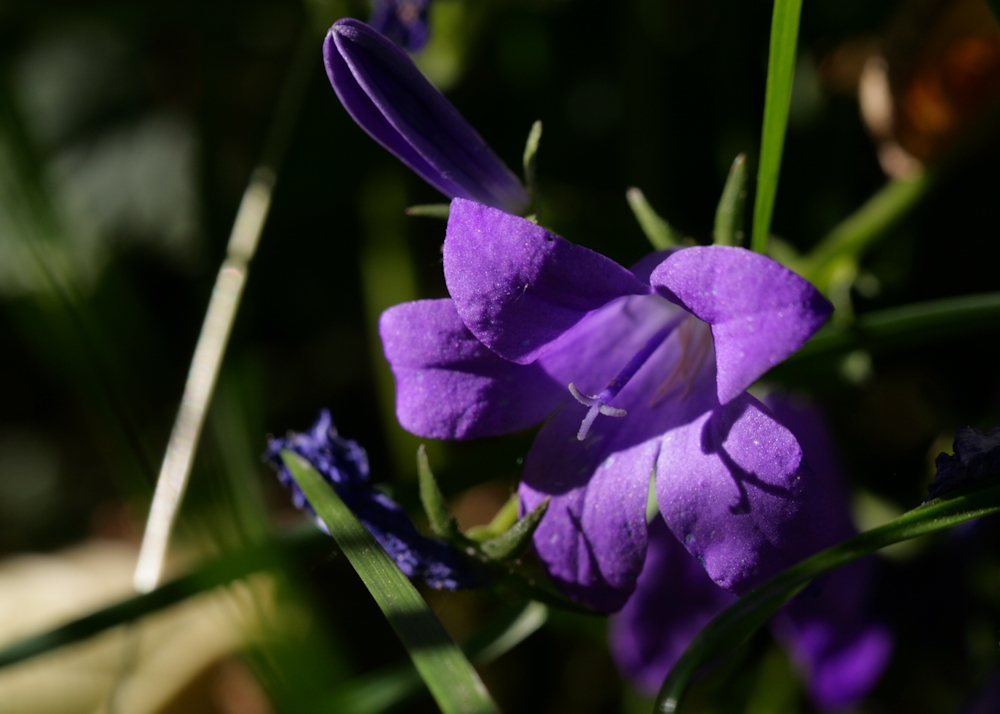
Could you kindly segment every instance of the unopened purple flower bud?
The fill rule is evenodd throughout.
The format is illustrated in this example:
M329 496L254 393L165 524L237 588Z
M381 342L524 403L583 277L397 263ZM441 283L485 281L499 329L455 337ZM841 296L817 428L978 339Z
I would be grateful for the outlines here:
M406 54L385 37L357 19L341 19L333 25L324 43L324 62L333 87L348 113L371 136L433 186L450 198L464 198L517 214L523 213L530 203L528 194L520 182L455 108L420 72Z
M426 43L429 35L428 22L428 12L431 0L374 0L369 23L374 29L408 51L419 51Z

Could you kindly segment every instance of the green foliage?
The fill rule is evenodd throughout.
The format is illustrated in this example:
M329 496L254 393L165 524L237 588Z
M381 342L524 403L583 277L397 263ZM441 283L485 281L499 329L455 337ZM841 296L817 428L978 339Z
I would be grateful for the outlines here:
M766 253L778 183L788 118L796 59L798 34L802 0L775 0L772 20L763 124L753 220L751 247L756 252Z

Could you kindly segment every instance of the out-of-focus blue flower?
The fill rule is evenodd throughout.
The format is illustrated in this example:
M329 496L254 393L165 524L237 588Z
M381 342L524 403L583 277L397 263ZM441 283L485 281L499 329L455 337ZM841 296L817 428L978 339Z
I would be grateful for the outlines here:
M429 183L450 198L465 198L517 214L524 213L530 202L528 194L517 178L502 162L448 100L423 76L406 54L370 26L353 19L341 19L332 26L324 44L324 61L332 86L347 111L360 127Z
M369 23L374 29L389 38L396 44L409 51L417 51L425 45L429 36L428 15L430 0L374 0Z
M953 455L939 454L936 459L937 474L934 482L930 485L928 499L936 498L966 483L981 479L987 476L1000 474L1000 427L994 427L986 432L972 427L962 427L956 430Z
M745 390L766 371L799 348L827 319L831 306L808 282L765 256L732 246L693 247L651 255L630 270L599 254L569 242L530 221L466 200L452 201L443 252L444 275L451 299L418 301L391 307L380 318L380 336L397 384L397 416L405 429L428 438L466 439L515 432L546 420L526 458L520 493L525 513L548 498L550 504L534 536L535 547L559 587L569 596L604 612L618 610L632 593L646 556L646 501L654 469L659 506L672 533L719 585L741 593L828 542L823 518L815 518L813 482L795 437Z
M835 571L791 602L774 620L772 627L808 680L810 697L822 709L838 710L863 699L880 677L892 654L893 642L888 630L865 615L872 561L860 561ZM649 527L649 553L633 597L610 623L610 647L621 672L645 693L655 694L668 672L693 638L712 618L735 601L735 596L712 583L699 563L672 536L659 515ZM766 401L777 419L795 434L814 472L806 477L815 479L826 495L826 513L813 513L830 527L831 544L855 534L847 512L846 494L822 420L816 411L785 399L771 397Z
M445 543L421 535L399 505L385 495L374 490L369 483L369 467L365 450L352 440L344 439L338 435L328 410L323 410L310 430L303 433L292 432L285 438L270 438L264 458L277 472L279 481L291 490L293 503L299 508L315 514L312 508L281 459L281 452L287 450L296 453L310 463L333 487L340 498L381 545L408 577L423 581L434 588L452 590L480 585L481 578L476 568ZM316 521L321 529L328 532L324 523L317 516Z

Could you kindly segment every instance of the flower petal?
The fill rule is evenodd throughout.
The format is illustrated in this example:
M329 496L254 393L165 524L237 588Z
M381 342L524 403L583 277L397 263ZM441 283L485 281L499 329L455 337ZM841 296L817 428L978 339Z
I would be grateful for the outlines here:
M792 433L778 422L760 402L745 393L723 406L717 406L693 421L666 434L657 464L656 486L661 514L679 541L701 561L712 580L739 594L835 540L830 521L814 516L829 499L803 459L801 448ZM700 391L711 389L711 382L702 378Z
M821 589L818 595L805 591L775 617L771 628L789 649L793 659L807 676L811 698L820 708L839 711L862 700L877 682L891 659L893 648L893 638L889 629L865 616L872 561L862 560L835 571L818 584Z
M652 274L651 283L660 294L683 307L712 326L717 360L717 386L719 401L724 404L734 399L769 369L800 348L819 328L832 313L832 306L809 282L767 257L741 248L710 246L679 250L668 256Z
M623 267L598 253L570 243L529 221L477 203L456 199L452 202L444 249L444 273L449 292L463 321L481 342L504 358L522 364L530 363L546 352L552 343L590 312L621 296L650 293L649 288Z
M369 22L373 29L386 36L396 44L411 52L419 51L426 43L429 35L428 20L429 0L375 0Z
M397 416L404 429L423 437L449 439L467 439L516 431L538 423L568 398L566 387L554 381L540 365L520 365L504 360L481 344L468 330L459 317L451 299L418 301L394 306L382 314L379 327L384 349L397 382Z
M446 196L467 198L515 212L522 212L529 205L529 196L518 180L444 96L425 78L406 55L389 40L364 23L350 18L337 21L331 28L324 44L324 58L327 72L334 89L347 111L364 130Z
M657 692L666 676L692 639L712 618L736 600L735 596L718 586L708 577L698 561L687 552L668 529L662 518L657 517L649 526L649 545L645 563L634 594L618 614L609 620L609 647L619 671L649 697Z
M628 412L623 418L599 416L583 442L576 437L587 408L574 402L567 405L542 427L526 460L520 492L524 510L530 510L547 496L551 502L534 538L535 547L557 585L571 597L605 612L620 609L633 591L645 557L646 541L645 506L663 432L690 421L703 406L688 398L657 399L658 387L680 357L680 341L669 338L652 356L612 403ZM664 306L651 296L627 299L631 302Z

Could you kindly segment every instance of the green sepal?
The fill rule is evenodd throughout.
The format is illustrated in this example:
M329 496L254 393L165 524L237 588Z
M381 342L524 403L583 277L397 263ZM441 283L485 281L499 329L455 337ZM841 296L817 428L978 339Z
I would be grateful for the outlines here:
M547 497L534 509L519 520L505 532L482 543L480 549L489 558L496 561L505 561L518 558L530 547L532 538L549 505L549 501Z
M464 542L456 520L448 508L444 497L431 470L425 446L420 444L417 451L417 466L419 482L419 493L421 502L432 530L436 535L451 542L460 541Z
M526 143L522 159L525 184L531 200L530 213L537 213L538 195L536 175L537 154L542 134L542 124L541 120L536 120L531 127Z
M450 204L424 204L406 207L405 211L406 215L413 216L435 218L447 220L450 214Z
M519 496L515 492L500 509L489 524L482 526L473 526L464 534L472 540L481 543L499 536L511 528L517 520L520 504Z
M714 245L741 246L745 239L744 223L744 211L747 192L748 164L746 154L741 153L734 160L727 178L719 204L716 212L714 224Z
M626 198L643 232L656 250L664 250L681 245L681 236L670 226L668 222L658 215L649 203L640 189L633 187L627 190Z

